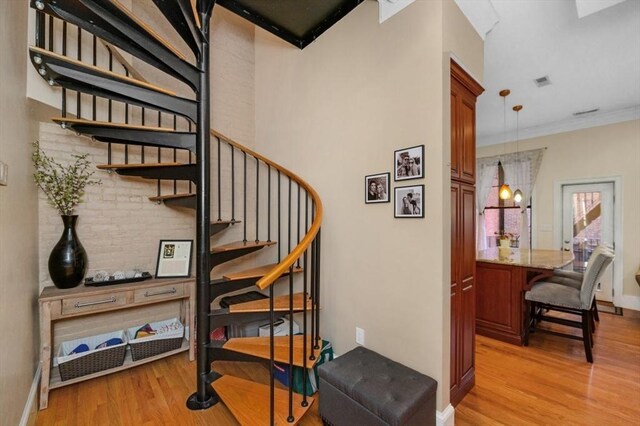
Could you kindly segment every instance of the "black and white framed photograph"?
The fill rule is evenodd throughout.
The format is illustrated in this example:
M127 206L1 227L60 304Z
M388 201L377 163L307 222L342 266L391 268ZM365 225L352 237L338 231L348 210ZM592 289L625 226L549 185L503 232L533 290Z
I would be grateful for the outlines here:
M424 185L416 185L412 186L395 187L395 218L424 218Z
M385 203L390 202L389 191L390 173L382 173L378 174L365 176L365 203L369 204L372 203Z
M166 278L189 277L191 270L191 260L193 240L162 240L160 241L156 271L156 278Z
M424 145L420 145L414 147L406 148L394 151L394 180L397 181L414 179L418 179L424 177Z

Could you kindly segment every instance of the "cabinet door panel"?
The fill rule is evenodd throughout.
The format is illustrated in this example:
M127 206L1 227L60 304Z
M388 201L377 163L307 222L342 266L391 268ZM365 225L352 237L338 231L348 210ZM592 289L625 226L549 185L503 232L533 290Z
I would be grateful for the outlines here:
M475 99L466 89L462 94L459 105L459 124L461 132L460 137L460 172L459 170L460 179L471 183L475 183L476 155L475 130Z
M452 78L451 85L451 97L450 102L451 114L450 118L451 122L451 179L460 179L460 175L461 167L460 162L462 155L461 151L460 124L459 106L460 104L460 91L464 89L454 80Z

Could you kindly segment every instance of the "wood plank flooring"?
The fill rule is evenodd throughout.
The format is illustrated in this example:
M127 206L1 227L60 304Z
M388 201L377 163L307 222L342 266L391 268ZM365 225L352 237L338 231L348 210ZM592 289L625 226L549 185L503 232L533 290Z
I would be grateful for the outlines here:
M615 316L601 312L601 321L595 336L594 365L586 363L581 342L539 333L532 335L529 348L519 347L479 336L476 345L476 386L456 408L456 426L475 425L640 425L640 319ZM72 426L97 425L122 426L141 425L203 425L229 426L238 424L223 403L197 413L185 408L185 398L194 391L195 362L189 363L186 352L129 370L50 391L49 408L38 413L36 425ZM215 367L219 372L268 383L268 371L259 364L218 362ZM318 400L299 424L307 426L318 426L322 424L318 414Z
M586 363L582 342L542 333L531 334L529 347L519 347L481 336L476 337L476 385L455 409L455 426L476 425L640 425L640 319L623 317L601 312L599 325L595 334L594 364ZM560 326L551 325L553 329L567 331Z

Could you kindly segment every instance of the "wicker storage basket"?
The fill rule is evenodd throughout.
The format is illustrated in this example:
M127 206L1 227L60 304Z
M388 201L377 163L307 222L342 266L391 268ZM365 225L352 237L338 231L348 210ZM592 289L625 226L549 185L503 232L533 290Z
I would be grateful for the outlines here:
M153 330L157 330L158 334L142 338L135 339L136 332L144 325L129 328L127 331L133 361L136 361L166 352L178 349L182 346L184 331L184 327L177 318L170 319L149 324Z
M64 342L60 346L57 359L56 359L62 381L64 381L105 370L121 366L124 362L127 342L124 330L115 332ZM104 342L112 338L117 338L122 339L123 343L99 349L94 349L76 354L69 355L78 345L85 344L90 348L94 348Z

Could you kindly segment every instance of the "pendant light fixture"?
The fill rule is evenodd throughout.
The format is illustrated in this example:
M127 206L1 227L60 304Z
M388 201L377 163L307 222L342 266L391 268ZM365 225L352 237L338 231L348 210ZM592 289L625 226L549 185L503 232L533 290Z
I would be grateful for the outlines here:
M504 89L499 92L499 94L503 99L504 123L504 128L505 142L503 146L503 156L505 152L506 142L506 98L510 93L510 89ZM507 200L511 198L512 192L507 182L504 182L501 186L499 190L499 198L503 200Z
M516 113L516 163L518 167L520 167L519 160L519 112L523 109L523 105L517 105L512 108ZM515 203L519 203L523 200L523 195L522 191L518 187L513 195Z

